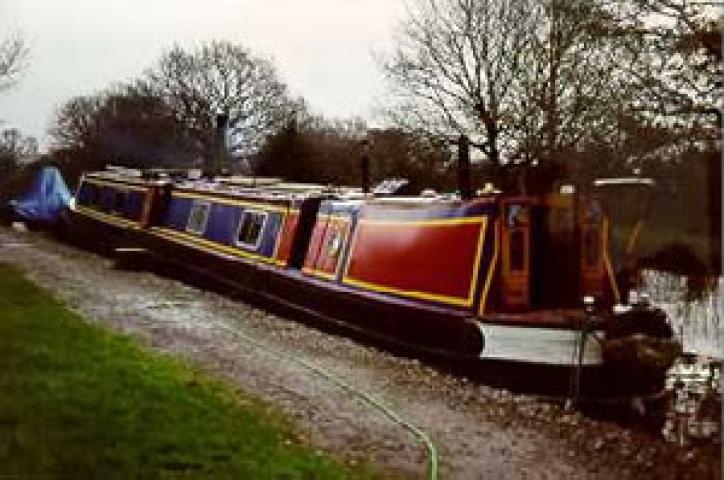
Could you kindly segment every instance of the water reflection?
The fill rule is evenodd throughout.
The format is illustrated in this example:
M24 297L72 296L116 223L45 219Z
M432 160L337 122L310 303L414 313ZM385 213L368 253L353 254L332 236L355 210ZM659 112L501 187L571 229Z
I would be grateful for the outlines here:
M721 336L720 307L723 278L711 277L688 277L652 270L644 270L641 275L640 291L647 293L653 303L664 310L672 321L675 332L683 344L685 355L674 364L668 373L666 385L668 404L666 411L662 433L665 439L682 445L699 442L718 442L720 438L721 412Z
M693 356L685 356L676 363L669 372L666 386L669 402L662 432L665 439L680 445L685 445L692 442L709 441L718 441L720 437L721 405L721 394L720 379L721 365L719 361L711 361Z
M652 270L643 270L641 274L640 291L647 293L653 303L664 310L673 322L674 330L682 341L685 352L691 352L703 356L721 359L721 324L719 320L721 300L720 294L724 281L723 277L690 277Z

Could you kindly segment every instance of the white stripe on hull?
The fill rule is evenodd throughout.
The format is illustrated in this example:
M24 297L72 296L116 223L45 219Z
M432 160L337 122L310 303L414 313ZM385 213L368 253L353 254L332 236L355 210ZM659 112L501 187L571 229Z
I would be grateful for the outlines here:
M517 361L539 364L556 365L572 365L578 362L577 348L579 341L579 332L571 329L561 329L521 326L512 326L477 323L484 337L484 346L480 355L480 359L489 359ZM585 344L583 358L583 365L591 366L603 364L600 344L592 335L588 335ZM595 332L599 338L603 338L603 332Z

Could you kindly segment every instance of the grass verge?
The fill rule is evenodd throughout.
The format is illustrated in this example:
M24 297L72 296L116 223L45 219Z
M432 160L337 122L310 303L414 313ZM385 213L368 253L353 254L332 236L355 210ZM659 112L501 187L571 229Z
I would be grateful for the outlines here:
M71 312L47 293L26 280L13 268L0 263L0 478L58 477L71 478L173 478L300 479L305 478L326 479L370 477L368 469L352 470L291 441L293 433L282 417L260 402L169 357L143 350L131 339L90 324Z

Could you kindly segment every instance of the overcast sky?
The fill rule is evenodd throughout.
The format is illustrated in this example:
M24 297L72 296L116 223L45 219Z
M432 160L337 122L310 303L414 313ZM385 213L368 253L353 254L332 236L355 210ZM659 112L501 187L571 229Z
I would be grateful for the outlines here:
M55 108L72 96L94 93L113 83L138 76L166 49L175 42L190 47L212 39L224 39L246 45L256 53L273 59L283 80L289 85L293 94L304 96L315 111L331 116L359 115L369 119L373 113L374 100L382 92L383 81L371 53L388 48L394 27L405 12L401 0L44 0L0 0L0 39L13 31L22 31L30 41L32 52L29 68L18 86L9 92L0 95L0 120L5 122L3 127L18 127L26 134L34 135L44 144L48 143L47 132Z

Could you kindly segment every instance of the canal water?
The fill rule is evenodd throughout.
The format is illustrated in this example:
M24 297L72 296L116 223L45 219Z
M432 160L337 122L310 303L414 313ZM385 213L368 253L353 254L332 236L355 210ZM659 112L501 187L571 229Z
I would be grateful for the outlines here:
M720 443L721 425L721 390L720 377L721 373L723 325L720 320L724 282L724 277L690 277L652 270L643 270L638 290L648 295L652 303L665 311L671 320L675 333L682 343L684 354L669 371L666 384L667 402L662 430L663 437L669 441L682 445L705 442Z

